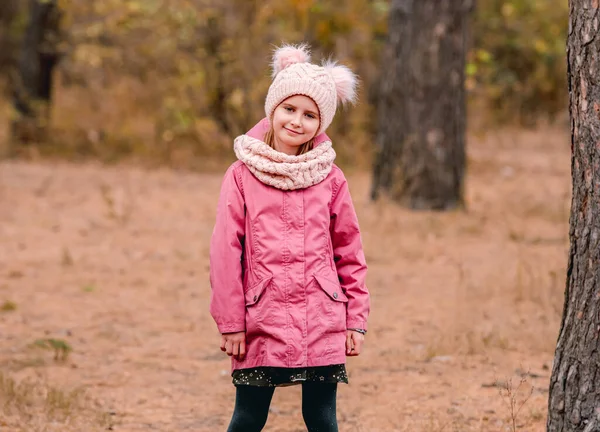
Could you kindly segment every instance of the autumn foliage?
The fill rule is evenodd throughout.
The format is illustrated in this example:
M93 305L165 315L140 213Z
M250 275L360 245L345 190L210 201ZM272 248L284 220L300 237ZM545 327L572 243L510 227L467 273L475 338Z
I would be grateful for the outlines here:
M59 43L63 55L57 76L52 115L52 135L39 152L70 157L96 157L109 161L131 158L195 167L206 167L208 162L231 159L231 138L245 131L264 115L264 98L270 82L269 60L274 46L286 42L306 41L313 46L313 58L317 60L332 56L350 67L361 76L360 104L337 117L329 131L336 144L339 161L345 165L368 166L373 143L379 73L382 67L380 56L385 43L389 2L382 0L351 0L340 2L309 0L120 0L88 1L58 0L64 12L63 37ZM565 2L558 0L488 0L479 2L474 15L467 69L469 96L479 115L484 111L487 126L509 121L530 125L538 119L555 115L566 108L564 45L568 12ZM0 9L2 55L0 69L6 78L18 54L19 38L27 19L27 2L5 0ZM7 103L0 113L2 124L10 117Z

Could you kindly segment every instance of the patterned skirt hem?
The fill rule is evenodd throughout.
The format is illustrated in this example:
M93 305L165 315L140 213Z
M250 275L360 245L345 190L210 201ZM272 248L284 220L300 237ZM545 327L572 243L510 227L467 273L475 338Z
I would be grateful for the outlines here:
M262 367L235 370L232 374L232 381L235 386L282 387L300 384L304 382L323 383L348 383L348 377L346 371L345 365L334 365L318 367L296 368Z

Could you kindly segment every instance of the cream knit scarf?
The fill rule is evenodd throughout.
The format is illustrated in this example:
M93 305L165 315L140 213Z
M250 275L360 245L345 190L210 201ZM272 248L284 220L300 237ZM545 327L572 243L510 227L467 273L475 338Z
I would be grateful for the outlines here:
M306 188L319 183L325 179L331 170L336 154L330 141L322 142L307 153L297 156L284 154L275 150L262 141L247 135L241 135L234 140L234 150L236 155L261 182L282 190L293 190Z

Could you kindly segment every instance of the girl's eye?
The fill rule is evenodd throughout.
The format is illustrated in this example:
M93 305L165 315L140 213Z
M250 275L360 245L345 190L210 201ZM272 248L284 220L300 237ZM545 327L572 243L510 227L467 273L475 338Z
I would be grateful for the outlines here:
M290 107L285 107L284 109L289 112L291 112L294 110Z
M306 114L307 117L311 119L315 119L316 117L312 114Z

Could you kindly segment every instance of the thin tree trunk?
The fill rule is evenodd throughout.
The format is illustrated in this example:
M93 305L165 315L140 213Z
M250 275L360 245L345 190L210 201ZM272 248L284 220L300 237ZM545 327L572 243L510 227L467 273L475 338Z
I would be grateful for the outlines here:
M570 18L567 46L568 76L570 101L572 167L573 188L570 224L570 248L563 315L556 348L550 385L547 430L551 432L585 432L600 431L600 95L600 13L598 0L570 0Z
M8 70L9 70L14 66L15 60L16 45L14 36L11 33L12 25L19 12L19 5L17 4L17 0L3 0L0 3L0 73L4 74Z
M210 81L213 86L211 101L211 109L212 115L219 125L224 133L229 133L229 125L227 119L227 112L226 101L227 95L225 87L225 76L224 78L225 63L222 51L225 38L224 31L224 21L220 15L209 18L207 27L206 44L206 48L211 57L215 59L214 69Z
M389 36L383 58L378 118L377 152L373 172L372 199L376 199L382 190L403 205L415 209L428 209L443 210L463 206L463 182L465 162L465 121L466 115L464 79L468 15L473 6L473 0L392 0L389 22Z
M59 59L59 47L60 21L61 17L56 0L31 0L29 7L29 20L22 43L17 75L14 83L13 102L15 110L15 117L12 124L12 137L14 142L23 143L45 141L46 137L50 109L52 98L52 82L54 69Z

